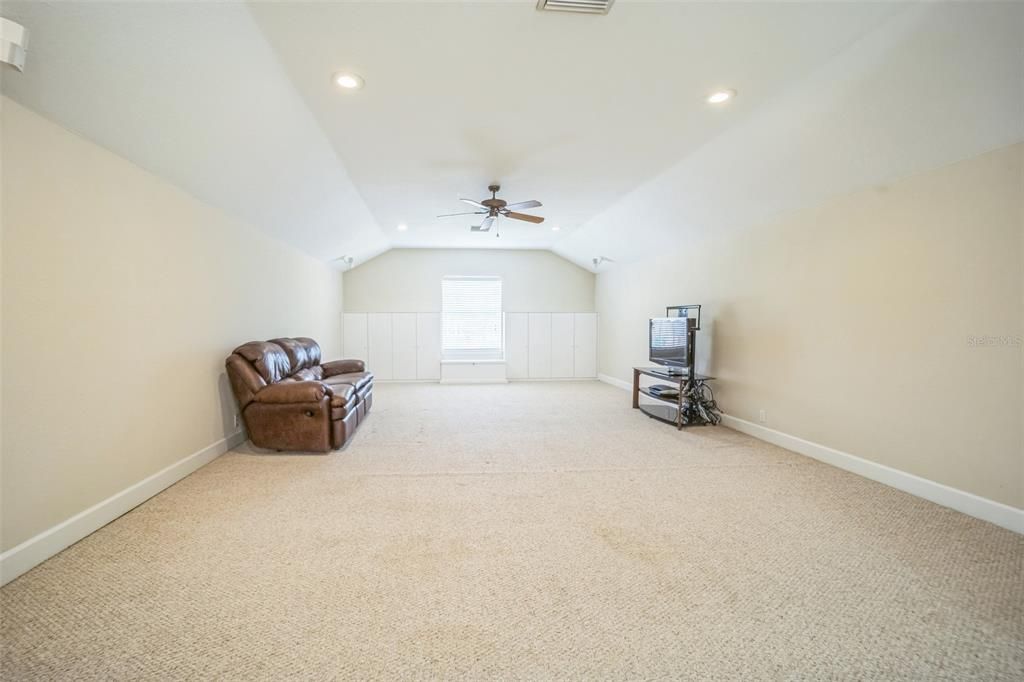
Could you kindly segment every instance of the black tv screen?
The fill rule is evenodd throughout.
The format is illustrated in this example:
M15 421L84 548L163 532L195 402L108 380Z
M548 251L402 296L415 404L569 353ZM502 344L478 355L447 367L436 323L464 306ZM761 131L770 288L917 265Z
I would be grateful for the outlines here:
M649 322L649 358L651 362L665 366L684 367L689 367L692 361L691 332L695 327L695 320L683 317L664 317L662 318L651 318Z

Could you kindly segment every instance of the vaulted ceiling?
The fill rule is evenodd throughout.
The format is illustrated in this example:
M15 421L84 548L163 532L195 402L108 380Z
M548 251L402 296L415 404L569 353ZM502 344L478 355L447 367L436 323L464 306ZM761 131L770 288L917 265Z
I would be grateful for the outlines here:
M631 259L656 246L655 235L644 235L644 218L616 215L616 202L658 176L676 172L692 196L689 224L715 206L744 215L784 207L1018 139L1021 118L1020 8L928 7L890 3L701 3L618 1L606 17L536 11L534 0L502 2L419 2L79 3L5 2L1 11L33 31L26 72L3 71L3 93L80 133L208 202L327 262L348 254L360 261L393 247L549 248L582 265L598 254ZM540 199L544 225L506 222L500 235L469 233L470 218L434 218L464 209L458 196L482 199L491 181L500 181L506 200ZM348 93L333 85L331 75L344 68L363 75L366 88ZM726 106L709 106L705 95L724 86L740 93ZM829 154L855 154L851 159L823 162ZM932 141L949 142L938 155ZM864 145L878 153L857 155Z

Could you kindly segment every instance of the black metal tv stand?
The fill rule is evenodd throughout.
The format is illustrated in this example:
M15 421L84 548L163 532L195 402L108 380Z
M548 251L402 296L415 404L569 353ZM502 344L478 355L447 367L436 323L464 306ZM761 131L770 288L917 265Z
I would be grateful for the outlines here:
M715 378L699 374L691 370L680 374L671 372L662 367L633 367L632 407L640 410L649 417L674 425L679 429L688 426L718 424L719 416L712 400L710 409L704 404L705 383ZM678 387L678 395L674 397L665 397L654 394L646 387L640 385L641 375L655 378ZM659 402L653 405L640 404L640 394Z

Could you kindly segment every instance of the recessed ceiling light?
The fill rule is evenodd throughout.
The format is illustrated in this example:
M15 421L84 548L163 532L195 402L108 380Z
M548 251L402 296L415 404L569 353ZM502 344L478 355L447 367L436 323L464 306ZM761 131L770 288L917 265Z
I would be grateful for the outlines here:
M397 230L400 231L405 231L409 228L406 224L402 223L397 226Z
M736 91L731 89L716 92L707 97L707 102L714 104L718 104L726 102L736 96Z
M346 89L359 89L363 87L364 83L364 79L357 74L346 72L340 72L334 75L334 82L340 87Z

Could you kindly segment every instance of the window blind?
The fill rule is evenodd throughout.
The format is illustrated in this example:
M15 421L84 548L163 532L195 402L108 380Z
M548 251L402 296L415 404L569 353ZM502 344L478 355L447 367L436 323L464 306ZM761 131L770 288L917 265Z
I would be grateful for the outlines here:
M444 277L442 281L442 352L446 359L503 359L502 283L500 277Z

